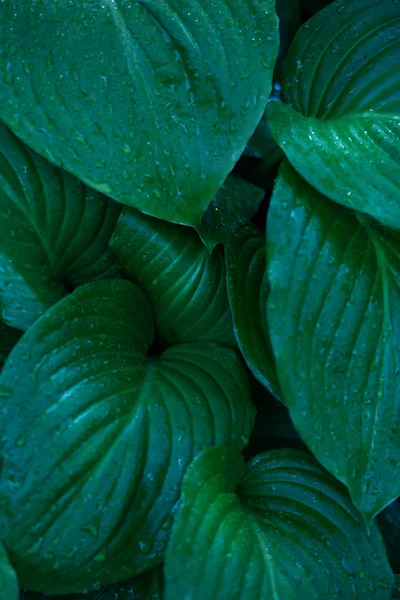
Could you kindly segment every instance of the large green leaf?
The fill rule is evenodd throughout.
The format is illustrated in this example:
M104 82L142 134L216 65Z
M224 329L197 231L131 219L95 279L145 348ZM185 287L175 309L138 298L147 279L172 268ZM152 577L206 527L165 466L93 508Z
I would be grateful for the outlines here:
M153 319L150 305L144 293L133 283L121 280L104 280L83 286L51 308L28 330L9 356L0 377L1 407L0 431L2 466L0 477L0 504L7 519L7 526L3 539L23 587L37 591L60 593L84 592L104 584L122 581L161 562L179 495L182 476L188 464L203 449L223 442L242 448L246 444L253 425L254 414L246 372L235 352L211 342L183 344L168 348L160 357L152 353Z
M110 275L114 264L108 252L108 243L120 211L120 205L103 195L88 188L75 178L50 164L29 149L0 122L0 307L2 320L9 325L24 330L49 307L66 294L67 290L88 281ZM4 4L0 10L1 19Z
M295 450L279 450L261 454L248 463L245 474L243 458L236 449L219 447L206 450L190 466L184 479L182 501L173 526L165 564L166 600L189 598L193 600L291 600L352 599L389 600L393 579L378 529L374 524L368 535L359 512L353 506L345 488L325 471L312 457Z
M19 590L17 578L16 574L13 568L9 562L7 554L1 542L0 545L0 600L18 600L19 596Z
M209 257L209 252L193 229L170 223L145 215L134 209L125 208L118 221L111 243L111 249L115 256L117 264L125 277L137 281L150 298L155 314L158 331L162 341L170 343L207 340L220 342L235 347L235 340L226 287L226 275L223 255L218 247Z
M385 224L396 228L400 227L400 97L398 79L398 70L400 62L400 10L396 0L337 0L301 27L294 40L285 63L284 95L288 105L275 102L268 105L269 124L273 134L292 164L307 181L332 200L371 215Z
M59 595L55 596L45 595L36 592L22 591L20 600L49 600L51 597L54 600L163 600L163 591L164 583L162 566L159 566L136 577L125 582L112 585L97 591L92 591L87 594Z
M275 364L268 332L266 312L268 289L265 260L265 236L255 227L247 223L239 223L233 231L226 249L226 256L228 291L230 305L232 310L234 329L239 346L248 366L256 378L270 391L276 396L280 396L275 368Z
M202 218L200 225L197 229L200 236L211 254L216 245L220 243L226 246L231 231L234 227L237 221L241 219L250 221L256 214L264 197L264 190L248 182L236 175L230 175L221 187L213 200L207 208Z
M383 229L373 220L330 202L304 181L286 162L282 167L271 203L267 226L267 241L271 290L268 299L269 328L277 365L278 378L284 401L288 405L295 427L320 462L349 488L353 501L369 520L400 494L400 481L398 474L400 463L400 416L398 408L400 391L400 237Z
M119 201L166 220L197 225L203 212L234 165L261 116L271 89L272 73L278 50L278 26L274 0L215 0L208 2L197 0L122 0L51 2L47 0L4 0L1 5L0 36L0 105L2 118L36 151L77 176L87 184Z

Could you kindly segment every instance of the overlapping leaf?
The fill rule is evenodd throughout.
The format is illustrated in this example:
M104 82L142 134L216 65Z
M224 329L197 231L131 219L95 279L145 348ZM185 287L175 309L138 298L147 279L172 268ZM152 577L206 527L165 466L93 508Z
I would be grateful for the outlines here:
M276 396L280 395L275 369L274 360L269 337L266 312L268 289L265 260L265 236L255 227L246 223L239 223L233 231L226 249L227 276L229 300L233 315L234 329L239 346L248 366L259 381Z
M173 527L165 563L166 586L166 600L175 600L179 598L225 600L257 600L283 599L288 600L355 599L386 600L390 599L393 576L388 564L380 534L375 523L368 534L357 510L353 506L345 488L333 478L310 456L294 450L275 451L259 455L248 464L245 473L243 458L237 450L229 448L213 448L205 451L190 466L184 479L182 502Z
M274 0L245 0L234 6L230 0L217 0L205 3L199 0L121 0L53 2L4 0L0 6L0 102L2 117L24 141L45 157L74 174L87 184L119 201L161 218L197 226L203 212L234 165L261 116L271 89L272 73L278 50L278 26Z
M218 247L210 256L208 251L194 230L147 216L133 209L125 208L118 221L111 243L111 249L115 256L118 266L126 278L136 280L149 297L154 308L158 332L164 342L171 343L206 340L219 342L231 346L236 346L226 287L226 275L223 255Z
M113 263L108 251L108 243L120 211L120 206L105 196L88 188L72 176L53 166L30 150L0 122L0 307L2 320L11 326L24 330L49 307L65 295L70 288L112 273Z
M330 199L373 216L385 224L395 228L400 227L400 87L398 83L398 66L400 62L400 10L396 0L338 0L316 15L301 28L294 39L285 64L284 95L288 106L281 103L269 103L268 112L270 129L291 163L305 179Z
M369 520L400 494L399 468L400 464L400 415L398 409L400 393L400 237L384 229L371 219L330 202L309 185L286 163L282 166L270 207L267 226L267 242L271 290L268 299L269 327L280 387L296 428L311 450L325 467L347 485L354 502Z
M53 307L28 330L9 356L0 378L1 406L0 430L2 465L0 480L0 505L7 520L4 542L23 588L52 593L84 592L104 584L122 581L159 563L164 553L172 518L180 493L181 479L189 462L203 449L216 444L227 443L241 448L246 444L253 425L254 415L246 373L234 351L212 343L183 344L168 348L161 356L152 355L153 321L151 307L144 293L132 283L121 280L105 280L83 286Z

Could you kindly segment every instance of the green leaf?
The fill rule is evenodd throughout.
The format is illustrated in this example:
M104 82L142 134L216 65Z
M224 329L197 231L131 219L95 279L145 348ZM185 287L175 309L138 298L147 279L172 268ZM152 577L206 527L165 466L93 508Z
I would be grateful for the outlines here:
M398 409L400 388L400 236L386 230L361 213L356 214L327 200L298 176L286 161L281 168L269 211L267 227L267 242L271 290L268 299L269 326L281 391L297 430L316 457L330 472L346 484L356 505L368 521L400 494L399 468L400 464L400 415Z
M0 600L18 600L19 596L19 591L17 577L15 572L9 561L7 554L2 543L0 543Z
M87 594L60 595L55 596L45 595L36 592L22 591L20 600L49 600L51 597L55 600L163 600L163 587L164 583L162 566L159 566L136 577L125 582L112 585L99 590L90 592Z
M221 187L203 215L201 223L197 231L211 254L216 245L220 243L226 245L231 231L237 221L241 219L246 220L251 220L256 214L264 197L264 191L241 178L236 175L230 175Z
M377 522L385 542L387 553L392 569L394 573L400 573L400 500L397 500L387 506L383 512L378 515Z
M232 444L241 449L247 442L253 425L254 414L246 372L235 352L214 343L183 344L168 348L160 357L152 352L153 322L151 307L145 294L134 284L121 280L102 280L81 287L47 311L25 334L9 356L0 378L1 408L0 431L2 466L0 477L0 504L9 524L3 539L23 587L37 591L60 594L82 592L107 584L125 580L160 563L165 550L173 515L179 498L181 480L187 466L202 449L218 444Z
M228 291L230 305L232 311L235 333L239 346L248 366L256 378L272 393L276 396L280 395L275 368L275 364L268 332L266 311L268 288L265 261L265 236L255 227L246 223L240 223L233 231L226 249L226 256Z
M232 317L227 296L224 258L218 247L209 257L209 252L193 229L170 223L144 215L134 209L124 208L116 227L110 246L119 268L125 277L138 282L149 297L155 312L157 326L162 342L172 343L204 340L215 341L234 347L236 346L232 323Z
M108 243L120 211L120 206L108 198L88 188L72 176L51 165L28 148L0 122L0 307L2 320L10 326L25 330L48 308L66 294L68 289L94 279L112 275L113 262L108 252Z
M291 46L285 65L283 94L288 105L276 102L268 104L269 125L275 138L296 170L314 187L331 199L346 206L371 215L383 223L395 228L400 227L400 98L398 82L398 66L400 62L400 11L396 0L338 0L316 15L299 30Z
M22 334L21 331L12 328L0 322L0 368L4 363L7 357L14 346L20 338Z
M312 457L295 450L279 450L259 455L248 464L244 475L244 462L237 449L220 447L206 450L190 466L184 478L182 502L176 517L167 551L165 568L166 584L166 600L175 600L179 598L225 600L255 600L286 599L307 600L368 598L372 600L389 600L393 581L378 528L374 524L368 535L361 516L352 504L344 487L327 473Z
M235 164L260 119L271 89L272 74L278 50L278 26L274 0L245 0L234 6L230 0L217 0L205 3L198 0L122 0L51 2L44 0L14 2L6 0L2 3L0 30L0 94L1 116L27 144L44 156L78 177L87 184L123 203L159 218L198 226L203 212Z

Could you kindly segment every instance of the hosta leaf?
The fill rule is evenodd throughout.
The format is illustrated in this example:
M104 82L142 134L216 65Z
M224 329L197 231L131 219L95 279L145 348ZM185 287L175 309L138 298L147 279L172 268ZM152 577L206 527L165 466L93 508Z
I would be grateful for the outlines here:
M284 401L288 405L295 427L320 462L348 486L354 503L369 520L400 494L399 468L400 464L400 415L398 409L400 387L400 237L387 231L365 215L357 214L330 202L309 185L286 163L282 166L269 211L267 227L267 241L271 290L268 299L269 328L276 361L279 382Z
M276 396L280 396L275 369L274 359L269 337L266 312L268 289L265 260L265 236L255 227L249 224L241 223L233 230L226 252L227 277L229 300L233 315L234 329L239 346L248 366L256 378L270 391Z
M136 577L125 582L112 585L99 590L90 592L87 594L60 595L52 596L35 592L23 591L20 600L50 600L51 597L54 600L163 600L163 588L164 584L163 577L162 566L159 566Z
M210 254L218 243L225 245L228 240L230 232L237 221L241 219L248 220L255 216L264 197L264 191L241 178L235 175L231 175L223 184L203 215L201 223L197 230L200 236L210 252Z
M2 118L36 151L78 177L87 184L123 203L169 221L198 225L203 212L234 165L261 116L271 89L272 73L278 50L278 26L274 0L245 0L239 3L228 0L205 2L198 0L121 0L53 2L4 0L0 7L0 102Z
M176 517L166 557L166 600L175 600L179 598L225 600L261 600L280 599L313 600L358 599L364 597L374 600L390 598L393 576L388 565L379 531L375 524L368 535L361 516L352 504L344 487L327 473L312 457L295 450L279 450L261 454L248 463L245 474L242 456L236 449L219 447L206 450L190 466L184 479L182 502Z
M118 266L126 278L136 280L149 297L155 312L157 327L162 341L169 343L206 340L219 342L235 347L232 318L227 295L225 266L222 254L218 248L211 256L194 230L147 216L131 208L125 208L118 221L111 243L111 249L115 256Z
M394 573L400 573L400 501L397 500L387 506L383 512L378 515L377 522L385 542L388 557Z
M49 307L66 294L68 289L94 279L110 275L114 264L108 252L108 243L120 211L120 206L105 196L88 188L75 178L50 164L29 149L0 122L0 307L2 320L9 325L24 330ZM1 18L4 3L0 9Z
M371 215L390 227L400 227L400 88L398 82L398 66L400 62L400 12L398 2L391 0L338 0L316 15L301 28L295 37L285 64L284 95L289 106L275 102L268 105L269 124L273 134L292 164L307 181L332 200Z
M234 351L212 343L183 344L168 348L160 357L152 353L153 319L150 305L144 293L133 283L121 280L102 280L79 288L48 311L28 330L9 356L0 377L1 407L0 431L2 464L0 479L0 504L8 523L3 539L22 586L33 590L59 594L83 592L101 585L125 580L161 562L179 495L182 476L189 462L204 448L225 442L243 448L252 429L254 414L246 373Z
M18 600L19 596L19 591L17 577L15 572L13 568L9 562L8 557L3 545L0 542L0 600Z

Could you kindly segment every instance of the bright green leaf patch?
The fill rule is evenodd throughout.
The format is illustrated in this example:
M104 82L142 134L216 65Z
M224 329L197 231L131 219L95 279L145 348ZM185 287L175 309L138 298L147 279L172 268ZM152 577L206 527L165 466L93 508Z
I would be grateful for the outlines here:
M268 600L272 598L306 600L367 598L389 600L394 578L388 565L379 531L375 524L367 533L361 516L352 504L344 487L330 476L312 457L294 450L275 451L258 455L245 467L241 454L236 449L219 447L206 450L190 466L184 479L182 503L175 520L166 559L166 600L180 598L224 600Z
M400 228L400 101L398 67L400 60L400 10L396 0L337 0L304 24L295 37L285 64L283 93L288 106L281 103L268 103L269 125L275 138L296 170L310 183L329 198L346 206L371 215L386 225L396 228Z
M65 295L69 289L94 279L115 275L113 262L108 251L108 243L120 211L120 205L103 195L90 189L75 178L50 164L27 147L0 122L0 299L1 319L10 326L25 330L46 310Z
M107 583L122 581L161 562L169 535L171 520L179 498L181 479L188 464L202 450L212 445L228 443L241 449L247 443L254 421L248 381L242 364L233 351L212 343L181 344L169 348L159 356L151 352L154 336L152 311L145 294L135 285L127 281L107 280L83 286L52 308L32 326L12 351L0 377L1 407L0 433L2 462L0 481L0 500L7 522L4 542L23 587L51 593L83 592Z
M203 3L199 0L120 0L55 2L6 0L1 7L0 38L0 94L1 116L20 137L40 154L77 176L88 185L148 214L176 222L197 225L203 212L234 165L261 116L271 89L272 74L278 50L278 25L274 0L245 0L239 3L223 0Z
M219 247L211 255L193 229L170 223L144 215L133 209L125 208L120 217L111 241L111 248L119 268L125 277L137 282L148 295L154 309L158 331L161 343L173 343L193 341L216 341L236 348L231 315L226 288L226 276L224 259Z
M265 237L257 228L247 223L239 223L232 232L226 251L227 277L229 299L233 317L235 334L241 351L249 367L256 378L270 391L276 396L280 394L275 369L274 359L269 336L266 312L268 289L265 260Z
M400 390L400 237L381 227L373 220L330 202L305 182L286 162L281 168L270 207L267 230L267 246L271 289L268 299L269 327L281 392L297 429L311 450L325 467L348 486L353 500L368 521L400 494L400 481L398 475L400 456L398 399Z

